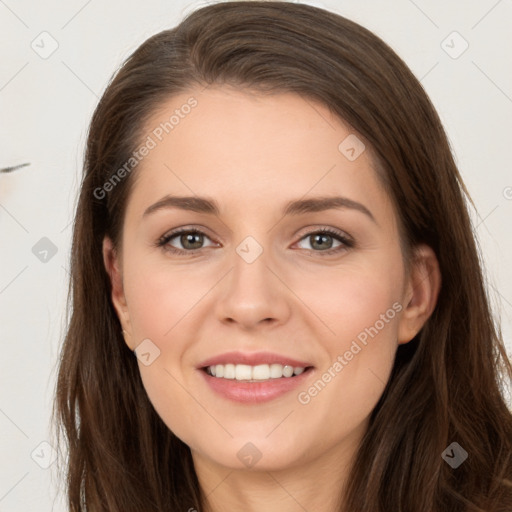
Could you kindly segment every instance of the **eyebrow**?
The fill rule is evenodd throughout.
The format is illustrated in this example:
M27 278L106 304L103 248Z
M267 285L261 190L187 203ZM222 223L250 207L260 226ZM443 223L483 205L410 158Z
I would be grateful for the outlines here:
M306 199L303 199L291 201L285 204L282 213L284 216L318 212L333 209L352 209L361 212L370 218L373 222L377 224L376 219L368 208L362 204L349 198L337 196L323 196ZM212 215L220 215L220 210L218 203L214 200L209 198L196 196L187 196L183 197L168 195L147 208L143 214L143 218L159 210L174 208Z

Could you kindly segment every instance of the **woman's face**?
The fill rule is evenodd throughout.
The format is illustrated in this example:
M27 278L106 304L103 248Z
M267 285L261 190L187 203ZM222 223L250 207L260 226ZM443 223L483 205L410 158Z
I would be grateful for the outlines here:
M151 119L142 140L147 150L139 149L135 186L127 204L120 258L113 253L108 238L104 244L105 263L112 275L114 303L131 349L136 347L139 369L148 397L165 424L190 447L195 459L232 468L254 467L269 470L304 464L320 456L348 454L367 428L367 421L388 380L398 344L407 342L417 333L432 308L424 273L416 286L404 270L395 211L372 166L369 152L348 126L330 114L325 106L289 93L264 97L219 86L173 96ZM209 375L204 368L210 364L217 376ZM186 232L171 236L178 227Z

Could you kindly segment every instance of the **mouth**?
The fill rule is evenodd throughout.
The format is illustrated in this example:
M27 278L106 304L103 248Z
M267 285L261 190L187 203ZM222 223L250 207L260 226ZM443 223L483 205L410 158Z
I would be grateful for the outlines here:
M254 353L230 352L214 357L202 362L197 368L209 390L222 399L248 405L252 405L273 400L279 397L290 397L293 390L302 387L306 387L308 381L314 377L315 367L308 362L273 353L265 352Z
M275 379L291 379L311 370L313 366L294 366L286 364L278 364L280 363L251 365L245 364L231 364L221 364L209 365L201 368L206 374L217 379L232 380L253 383L271 381Z

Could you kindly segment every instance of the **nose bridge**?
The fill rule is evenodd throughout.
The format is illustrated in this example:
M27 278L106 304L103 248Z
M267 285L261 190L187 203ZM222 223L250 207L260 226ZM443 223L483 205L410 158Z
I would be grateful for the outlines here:
M263 230L259 235L247 235L235 248L230 265L232 270L226 280L223 291L217 303L217 314L220 320L227 318L248 326L270 318L282 321L287 314L287 305L285 289L284 285L271 269L273 260L271 251L269 247L269 238Z
M271 253L268 244L268 240L266 237L261 243L253 236L248 234L236 247L232 262L234 267L230 281L230 285L231 293L236 293L239 299L246 298L245 300L255 301L262 300L264 296L269 299L272 294L270 288L274 288L276 283L272 281L272 277L269 268L271 257ZM257 235L261 241L262 235Z
M249 235L240 242L235 250L236 256L233 257L234 273L233 280L240 283L242 286L250 284L254 288L263 285L262 289L268 288L269 259L271 259L271 255L268 244L266 240L261 243L253 236Z

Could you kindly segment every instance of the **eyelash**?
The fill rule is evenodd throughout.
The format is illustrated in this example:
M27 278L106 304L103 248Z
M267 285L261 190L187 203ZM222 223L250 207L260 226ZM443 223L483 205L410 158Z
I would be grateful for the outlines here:
M184 250L178 249L167 244L175 237L182 234L196 234L203 235L209 238L204 232L194 228L179 228L159 238L155 244L155 246L160 248L173 254L183 255L188 254L194 254L202 249ZM332 249L321 251L309 250L313 252L318 253L322 256L326 256L346 250L354 247L356 243L341 232L330 228L323 228L306 233L300 240L316 234L326 234L335 238L343 244L342 246Z

